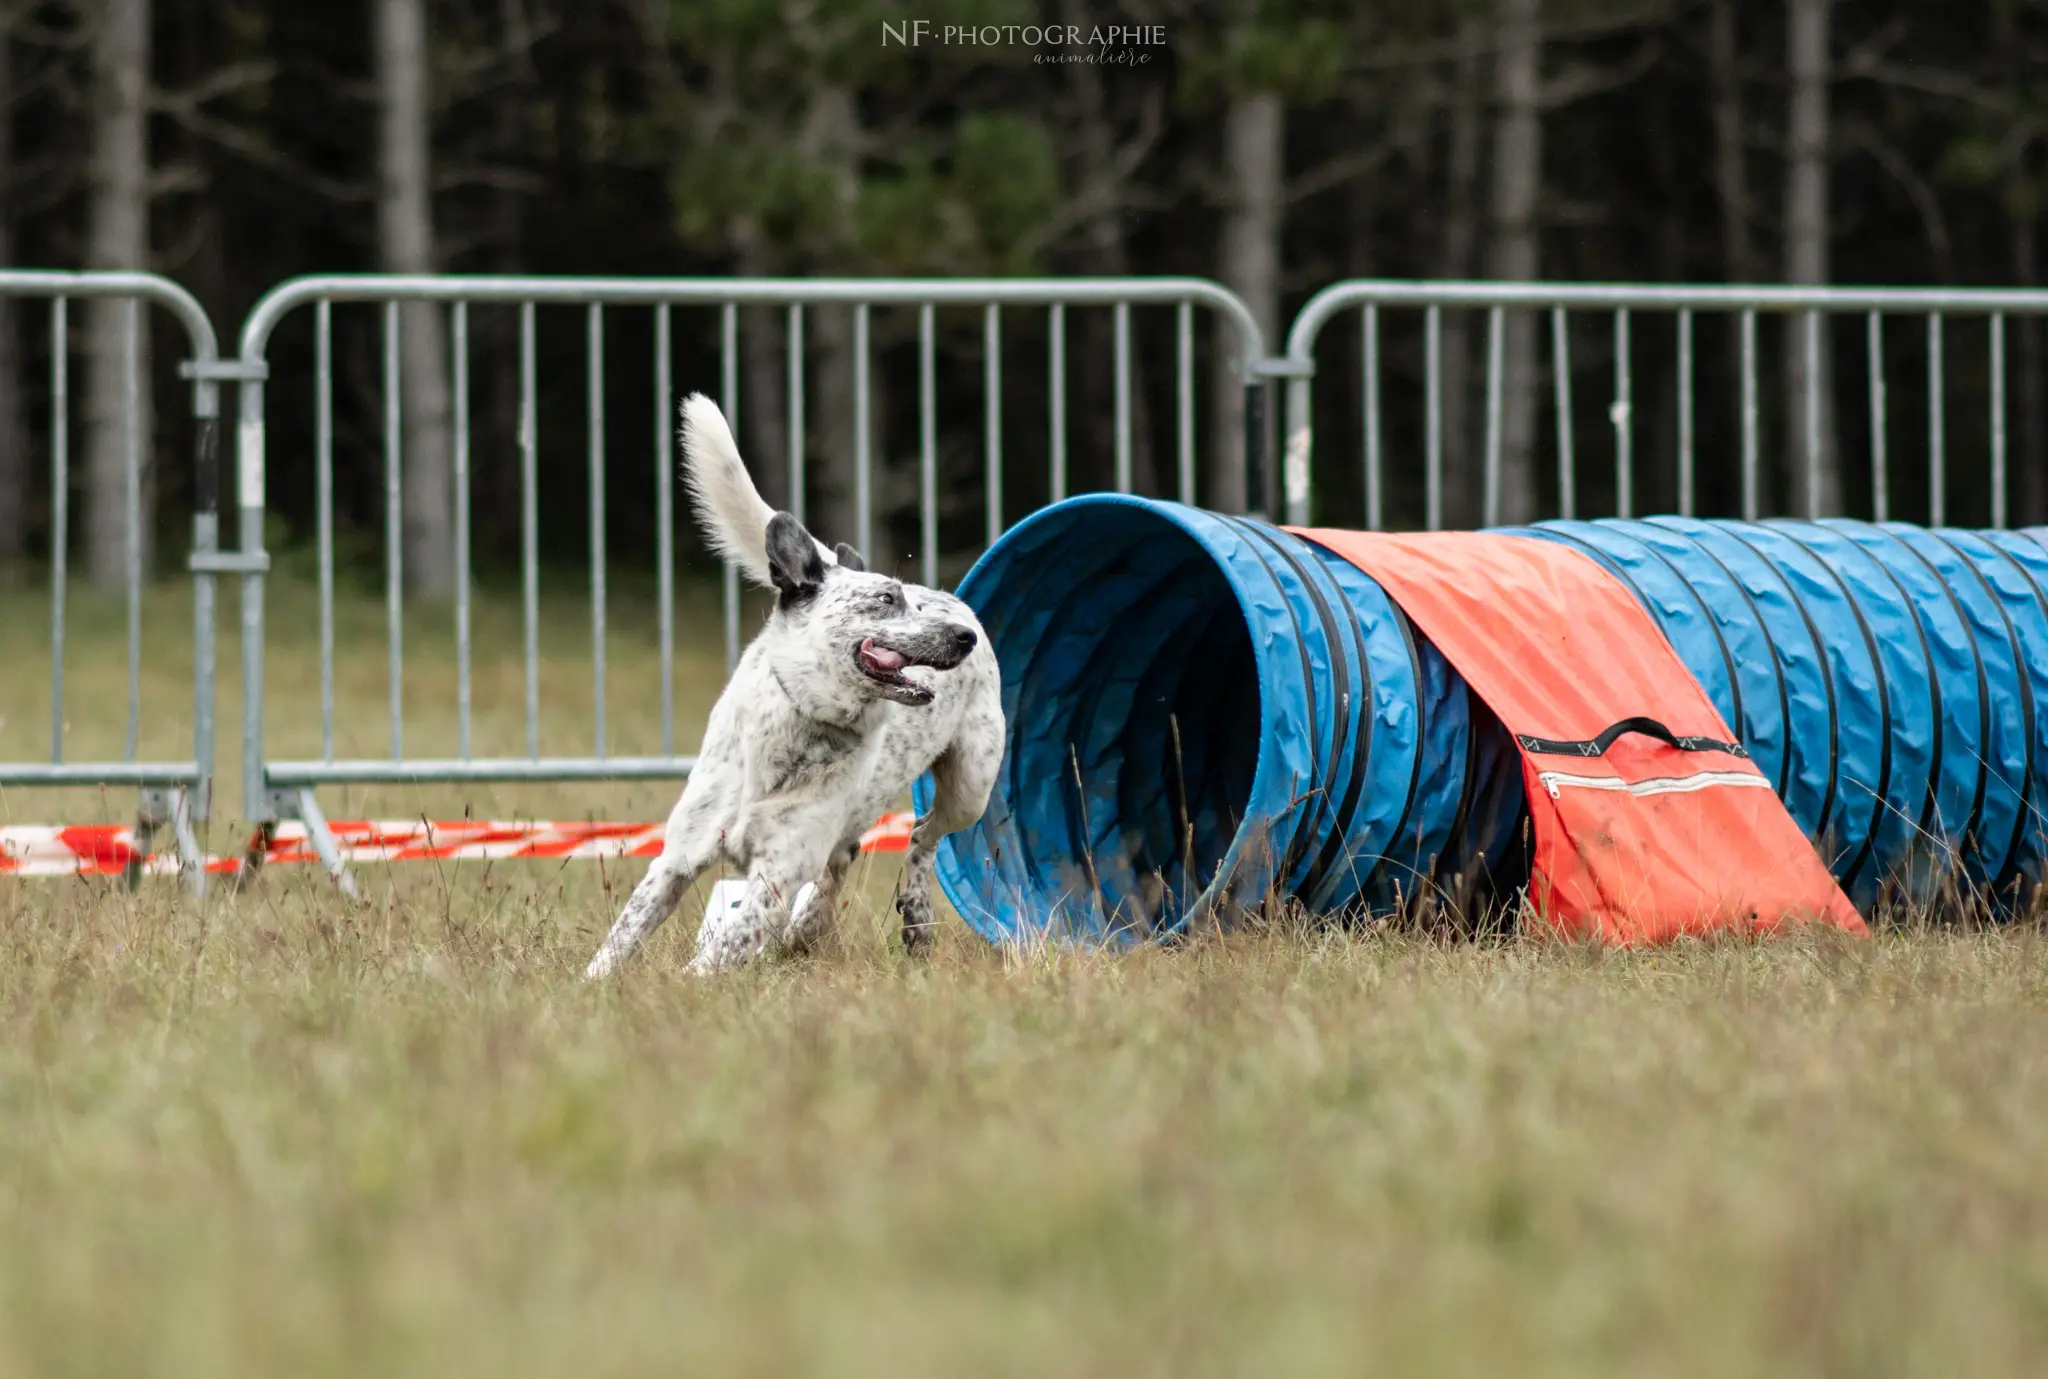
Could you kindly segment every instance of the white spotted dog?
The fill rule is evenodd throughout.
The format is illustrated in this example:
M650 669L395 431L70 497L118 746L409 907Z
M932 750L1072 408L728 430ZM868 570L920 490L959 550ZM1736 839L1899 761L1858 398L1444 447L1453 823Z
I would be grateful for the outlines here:
M708 973L759 955L803 950L829 926L860 836L929 769L937 786L930 810L916 821L896 898L906 950L921 953L933 937L930 879L938 841L981 818L1002 757L1004 732L997 664L973 612L945 593L867 571L858 553L844 544L827 551L791 514L772 511L754 488L720 408L702 395L691 395L681 408L685 482L711 545L750 579L778 591L774 610L713 709L696 767L667 823L663 850L633 892L585 974L594 978L610 973L670 916L687 887L721 859L746 871L745 901L731 917L711 916L701 925L691 970ZM810 881L815 888L798 914L790 914L790 900Z

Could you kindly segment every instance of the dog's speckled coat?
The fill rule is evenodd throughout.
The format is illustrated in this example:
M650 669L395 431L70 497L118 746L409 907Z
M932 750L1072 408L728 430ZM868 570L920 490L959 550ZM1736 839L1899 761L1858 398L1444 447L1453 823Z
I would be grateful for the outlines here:
M803 949L829 926L860 835L928 769L937 784L930 810L916 821L896 898L905 946L916 953L930 941L933 919L929 893L934 852L941 838L981 818L1002 756L1004 734L998 666L972 610L948 594L866 571L858 554L845 545L827 551L790 514L773 512L755 490L720 409L700 394L681 405L684 479L712 545L748 577L779 592L776 607L711 712L697 765L667 823L663 850L636 888L586 971L590 978L610 973L670 916L684 891L720 858L746 871L746 900L730 917L713 916L701 926L691 970L709 972L761 954ZM789 914L790 900L807 881L817 886L801 912Z

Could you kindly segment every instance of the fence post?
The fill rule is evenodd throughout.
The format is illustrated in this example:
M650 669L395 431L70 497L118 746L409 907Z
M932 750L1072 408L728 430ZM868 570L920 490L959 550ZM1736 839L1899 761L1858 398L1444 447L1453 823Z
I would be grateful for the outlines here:
M242 761L245 818L258 825L275 818L265 787L263 725L263 630L265 554L264 549L265 476L264 363L260 358L250 359L245 349L242 363L245 373L240 379L236 463L237 546L245 564L241 572L241 678L243 694Z
M218 553L218 384L202 377L194 379L193 402L195 433L195 496L192 533L194 588L195 759L200 775L190 817L202 822L210 818L215 748L215 661L216 575L200 566Z

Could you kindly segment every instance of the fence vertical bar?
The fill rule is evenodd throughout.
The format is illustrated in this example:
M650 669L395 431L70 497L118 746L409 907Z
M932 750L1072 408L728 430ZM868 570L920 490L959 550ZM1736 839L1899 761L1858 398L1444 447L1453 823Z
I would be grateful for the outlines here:
M536 308L532 300L520 304L520 388L521 548L524 646L526 739L530 758L540 755L539 718L538 533L537 467Z
M1378 307L1369 303L1361 311L1361 345L1363 406L1364 478L1366 501L1366 523L1368 530L1381 530L1383 523L1382 493L1383 455L1381 420L1379 338Z
M787 309L787 360L786 373L788 450L787 467L790 512L800 523L806 519L806 450L804 382L804 306L800 303L791 303Z
M139 299L129 297L123 317L123 387L124 409L122 430L125 465L124 515L128 680L128 695L124 761L135 761L139 738L141 659L142 546L143 542L141 503L142 475L140 322L143 305Z
M937 468L934 305L926 301L919 309L920 501L922 573L924 583L935 588L938 584Z
M1116 490L1127 495L1133 491L1130 310L1128 302L1118 302L1114 308L1114 461Z
M1194 331L1192 302L1182 301L1176 311L1176 422L1177 464L1179 499L1184 505L1193 506L1196 502L1194 379Z
M740 425L739 408L738 305L728 301L721 308L721 404L731 428L737 433ZM729 561L723 562L722 593L726 662L729 675L737 667L740 651L740 585L737 569Z
M985 492L986 543L993 545L1001 534L1003 513L1003 468L1001 448L1001 351L1000 306L990 302L984 308Z
M1929 525L1940 527L1946 523L1945 499L1946 481L1945 458L1945 400L1943 396L1943 320L1941 312L1930 312L1927 318L1928 352L1929 480Z
M1678 436L1678 508L1681 516L1694 516L1696 504L1694 386L1693 311L1687 308L1677 312Z
M870 393L871 318L869 304L863 303L856 307L854 319L854 407L856 502L856 527L860 551L864 559L874 559L872 524L872 420Z
M671 309L666 301L655 307L655 356L653 448L657 529L658 641L661 664L661 749L664 756L674 755L674 592L673 469L669 459L669 429L672 404Z
M2007 450L2005 380L2004 320L2003 313L1993 313L1989 319L1990 465L1990 524L1995 529L2003 529L2007 522Z
M451 307L451 374L453 386L453 474L455 529L455 622L458 657L458 752L460 760L469 761L472 750L472 710L471 543L470 468L469 342L467 302L457 301Z
M1442 526L1443 428L1441 366L1441 307L1432 304L1425 311L1425 400L1426 422L1425 471L1425 514L1427 531L1438 531Z
M604 347L602 304L594 302L587 306L587 467L590 552L593 673L593 731L594 755L601 759L606 755L606 618L607 606L605 540L605 470Z
M1806 311L1802 318L1802 373L1805 381L1803 407L1807 513L1810 518L1816 520L1823 516L1822 469L1822 415L1823 395L1821 371L1821 317L1818 311Z
M1879 523L1889 520L1888 467L1886 433L1886 385L1883 355L1881 314L1873 310L1867 315L1866 336L1873 520Z
M1553 307L1551 317L1554 408L1558 456L1557 460L1560 515L1566 519L1574 518L1576 507L1576 477L1569 324L1567 310L1562 307Z
M1482 519L1483 525L1490 527L1500 525L1502 473L1502 402L1504 335L1504 308L1495 306L1488 310L1487 363Z
M1050 487L1050 497L1054 503L1067 497L1065 317L1064 303L1055 303L1050 307L1048 352Z
M1741 469L1743 518L1752 521L1757 520L1761 505L1758 442L1758 395L1756 313L1753 309L1745 309L1739 317L1741 392Z
M183 810L173 798L171 823L189 891L195 896L203 895L208 874L189 829L193 819L211 819L217 732L216 715L217 575L205 570L194 572L193 589L194 662L194 780ZM196 367L189 372L193 380L191 403L194 426L194 509L192 517L192 554L195 560L217 560L220 551L219 392L217 380L200 377ZM193 365L216 363L211 359L195 359Z
M1631 317L1627 307L1615 311L1614 328L1615 371L1615 398L1610 412L1615 431L1616 495L1617 515L1624 518L1632 516L1633 500L1633 421L1632 412Z
M263 737L264 608L263 529L266 454L263 381L244 377L237 387L235 471L237 553L258 567L242 574L240 581L241 686L242 690L241 761L245 818L261 822L275 821L278 811L266 791L267 777Z
M386 302L384 316L384 402L386 589L390 758L395 760L403 758L402 721L402 588L403 570L402 537L402 436L399 302L395 299Z
M316 304L316 393L315 434L316 494L316 556L318 565L321 674L322 760L334 761L334 724L335 708L334 665L333 419L332 302L324 297Z
M52 401L51 440L51 604L52 608L51 763L63 763L65 611L68 568L69 468L69 383L68 300L60 297L53 300L51 322L51 379Z

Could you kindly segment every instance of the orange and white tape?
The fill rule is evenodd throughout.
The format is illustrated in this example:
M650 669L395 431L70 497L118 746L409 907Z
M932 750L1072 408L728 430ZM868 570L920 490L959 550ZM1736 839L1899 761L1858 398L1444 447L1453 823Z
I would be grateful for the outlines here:
M663 823L443 821L330 821L329 826L345 864L417 860L570 860L655 857L662 847ZM119 875L139 861L131 826L31 826L0 826L0 876ZM262 858L263 865L318 862L303 823L279 823ZM863 852L893 852L907 850L913 818L908 812L885 815L860 839ZM174 876L181 869L175 853L157 853L139 858L145 874ZM230 875L243 866L240 857L207 857L207 872Z

